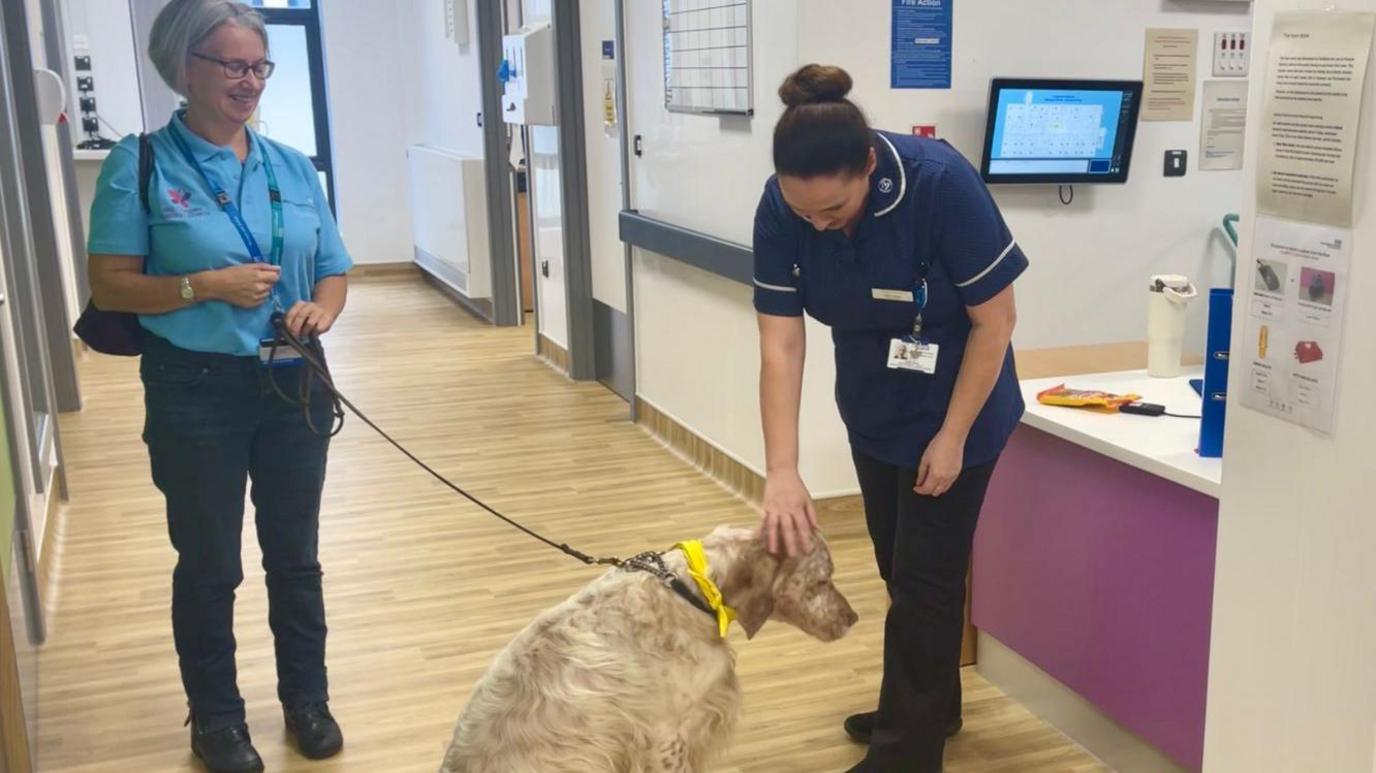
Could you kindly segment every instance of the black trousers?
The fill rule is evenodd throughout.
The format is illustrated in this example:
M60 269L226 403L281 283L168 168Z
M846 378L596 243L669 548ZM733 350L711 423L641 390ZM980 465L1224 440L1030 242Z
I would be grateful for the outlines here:
M149 450L153 480L165 496L168 528L178 559L173 575L172 624L182 680L193 714L208 729L244 722L244 704L237 687L233 625L235 590L242 580L241 539L246 485L249 480L269 599L269 624L274 636L279 698L288 709L327 700L325 643L326 629L321 568L317 558L319 513L329 441L310 431L300 407L280 397L256 357L235 357L186 351L149 335L141 365L146 411L144 438ZM274 368L272 376L285 394L296 399L304 366ZM330 424L330 403L318 381L311 403L313 421L326 432Z
M965 469L949 491L937 498L915 494L916 470L894 466L853 451L870 533L881 577L886 581L891 601L885 624L883 672L876 725L868 753L859 770L925 773L941 770L947 723L960 716L959 662L963 627L966 583L974 532L995 462Z

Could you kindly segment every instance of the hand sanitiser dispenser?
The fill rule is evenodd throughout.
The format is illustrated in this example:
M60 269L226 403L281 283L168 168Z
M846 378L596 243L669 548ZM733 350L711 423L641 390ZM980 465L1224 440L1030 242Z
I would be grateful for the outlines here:
M1187 277L1179 275L1158 275L1153 277L1149 288L1148 331L1148 376L1172 379L1182 374L1181 360L1188 304L1198 293Z

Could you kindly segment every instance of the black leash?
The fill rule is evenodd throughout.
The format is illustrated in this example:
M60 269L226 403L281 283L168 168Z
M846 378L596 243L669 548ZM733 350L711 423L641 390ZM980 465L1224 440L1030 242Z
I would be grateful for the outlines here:
M574 548L565 543L558 543L504 515L435 470L387 433L341 393L334 385L323 359L323 351L317 342L304 343L287 328L284 315L280 312L272 315L271 322L279 337L299 355L308 369L306 377L301 379L300 398L295 400L279 388L273 375L276 347L271 350L267 365L273 388L283 400L302 407L310 430L324 436L333 436L342 431L345 407L413 462L445 486L496 518L529 536L587 565L612 566L627 570L643 571L655 576L676 593L715 619L717 613L664 564L662 554L653 551L642 553L625 560L615 557L595 557ZM334 421L328 433L320 433L310 412L311 378L318 378L331 396Z

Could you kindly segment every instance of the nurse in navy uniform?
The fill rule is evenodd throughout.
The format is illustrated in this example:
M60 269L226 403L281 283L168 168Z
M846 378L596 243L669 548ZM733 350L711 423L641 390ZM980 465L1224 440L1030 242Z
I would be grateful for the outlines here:
M959 669L966 578L975 526L995 464L1023 411L1010 341L1016 318L1013 282L1029 265L977 172L966 159L943 141L872 130L860 108L847 99L852 79L840 68L808 64L789 77L778 91L787 108L774 129L773 156L776 174L766 182L754 225L754 302L758 315L762 360L760 389L768 471L762 528L772 551L791 554L807 549L817 517L798 469L798 421L805 348L804 312L831 328L834 346L837 404L847 432L879 570L892 599L886 620L882 681L877 709L847 717L844 730L870 749L855 771L940 771L946 738L961 727Z

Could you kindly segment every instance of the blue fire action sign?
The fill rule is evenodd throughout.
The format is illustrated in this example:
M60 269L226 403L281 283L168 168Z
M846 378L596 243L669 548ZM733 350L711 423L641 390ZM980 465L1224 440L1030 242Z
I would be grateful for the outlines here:
M951 87L952 57L952 0L893 0L891 48L891 88L919 88L946 89Z

